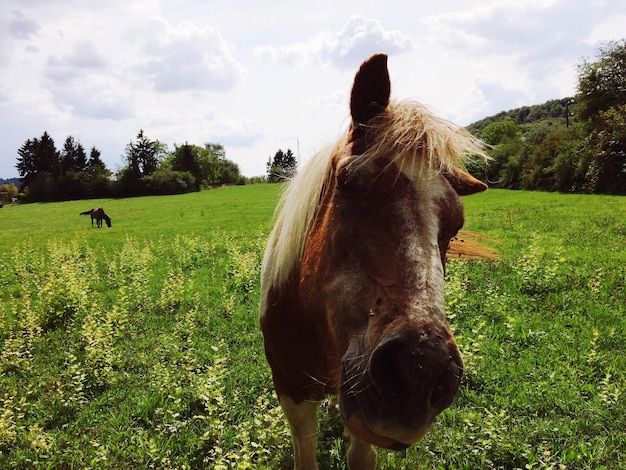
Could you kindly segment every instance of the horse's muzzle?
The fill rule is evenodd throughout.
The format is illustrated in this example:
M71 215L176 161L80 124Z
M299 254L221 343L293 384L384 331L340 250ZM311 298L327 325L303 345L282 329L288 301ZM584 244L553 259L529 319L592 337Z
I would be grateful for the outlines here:
M349 428L351 419L358 426L352 432L364 440L380 446L391 448L405 446L421 439L438 414L452 403L459 387L463 368L461 357L455 342L448 332L434 332L431 328L422 330L404 329L387 334L369 355L362 351L356 355L349 349L342 361L342 380L340 395L343 413Z

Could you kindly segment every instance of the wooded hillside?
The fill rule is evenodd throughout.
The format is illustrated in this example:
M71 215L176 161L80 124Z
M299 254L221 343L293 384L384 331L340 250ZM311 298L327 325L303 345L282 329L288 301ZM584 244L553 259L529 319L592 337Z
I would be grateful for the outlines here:
M486 117L467 126L467 129L475 135L479 135L481 131L491 124L502 121L512 121L523 129L528 129L538 123L543 123L549 126L567 125L568 115L571 123L573 117L571 108L574 101L573 97L550 100L542 104L529 106L525 106L507 111L502 111L492 116Z
M466 128L489 146L488 151L493 159L486 168L470 168L475 175L484 179L492 186L511 189L532 189L565 192L620 194L626 195L626 41L622 40L604 45L598 52L599 58L596 62L585 60L578 66L578 92L576 96L548 101L542 104L504 111L471 124Z

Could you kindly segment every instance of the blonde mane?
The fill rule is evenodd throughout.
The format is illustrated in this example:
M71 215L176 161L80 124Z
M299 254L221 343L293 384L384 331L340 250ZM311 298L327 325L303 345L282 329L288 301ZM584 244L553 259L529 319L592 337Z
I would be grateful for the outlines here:
M431 113L425 106L413 101L396 101L390 103L386 110L363 127L369 147L365 154L354 156L356 163L363 164L380 155L393 156L388 165L394 164L408 177L423 178L425 169L429 175L462 167L471 156L485 156L476 138L463 129ZM332 156L348 145L349 130L337 143L312 157L290 182L283 193L276 210L276 222L270 236L263 266L263 277L265 286L282 287L302 257L307 236L329 174Z
M391 102L385 113L380 114L364 127L369 148L362 158L366 160L381 155L393 155L390 165L394 164L406 175L420 175L423 170L434 173L449 172L456 168L464 168L469 158L480 156L484 158L486 154L479 144L478 139L465 130L431 112L423 104L410 100Z

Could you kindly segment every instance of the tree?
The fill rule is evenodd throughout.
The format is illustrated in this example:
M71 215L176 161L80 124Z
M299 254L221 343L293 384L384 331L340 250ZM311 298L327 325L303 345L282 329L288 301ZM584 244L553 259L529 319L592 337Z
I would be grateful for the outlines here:
M598 52L598 60L593 62L585 59L578 66L578 92L576 112L584 120L594 123L601 119L600 112L607 111L613 107L626 105L626 40L622 40L609 42L601 47Z
M617 194L626 195L626 104L609 108L609 110L600 112L597 124L589 138L590 163L587 171L588 181L587 187L590 192L598 192L608 194Z
M199 155L203 150L201 147L190 145L186 142L183 146L175 147L172 158L172 170L182 172L188 172L194 177L195 181L194 185L196 189L200 189L202 182L206 179L199 161Z
M101 160L101 153L94 145L91 149L89 158L86 165L86 169L89 173L93 174L97 174L110 173L106 167L105 163Z
M143 176L147 176L153 173L157 169L159 161L159 156L164 153L164 148L161 142L149 140L145 135L143 130L140 130L138 134L135 142L130 142L126 147L125 152L125 156L128 163L128 168L131 175L135 180L139 180Z
M605 193L626 194L626 40L607 43L600 49L598 61L592 62L585 60L579 65L578 100L577 111L580 117L586 121L589 131L587 142L587 149L589 153L589 161L586 186L589 191Z
M177 194L190 192L196 189L196 184L195 179L191 173L180 171L174 171L165 164L148 176L142 178L144 190L144 194L162 194Z
M16 167L22 180L22 188L32 185L36 179L49 181L58 177L60 173L60 162L59 153L56 149L53 139L49 136L47 132L44 132L40 140L36 138L27 140L18 151L18 155Z
M26 194L27 199L34 201L78 199L89 197L106 197L112 195L112 184L109 178L111 174L100 158L100 152L93 146L88 160L83 144L71 136L67 137L60 152L55 149L54 142L45 131L40 139L35 138L27 140L18 151L18 157L16 166L22 178L21 190Z
M274 156L269 158L267 164L268 182L279 182L291 178L295 175L297 167L297 162L295 157L289 148L286 153L279 149Z
M172 155L170 160L172 170L180 172L187 172L194 176L196 183L196 190L205 187L209 187L237 183L240 179L239 167L233 162L226 158L224 149L222 144L206 143L204 147L187 144L176 148Z
M58 177L60 173L60 164L59 153L56 148L53 139L45 131L39 142L36 155L37 155L37 164L39 171L37 172L48 173L54 178Z
M584 185L584 172L579 171L584 165L586 157L586 153L582 151L581 136L582 126L576 126L572 127L566 127L566 134L561 142L557 143L556 155L551 164L554 180L552 189L561 192L580 192Z
M219 173L219 185L229 185L238 184L241 178L239 166L235 163L227 159L220 160Z
M488 124L480 133L480 139L490 147L490 154L492 158L485 170L485 175L489 183L499 185L503 187L514 187L519 186L519 182L521 175L518 169L520 166L514 163L519 161L523 148L520 129L517 124L510 120L505 120Z
M61 174L63 175L71 172L75 173L85 171L87 164L87 159L85 150L81 143L73 138L72 136L68 136L61 151L60 156Z
M105 164L101 158L101 153L96 147L92 147L90 153L89 159L87 161L85 172L88 177L88 186L87 197L107 197L113 195L113 184L110 179L112 172L106 168Z
M12 183L7 183L0 185L0 193L6 193L9 202L18 196L18 188ZM2 204L2 200L0 200L0 207Z
M227 159L224 147L220 144L214 143L206 143L203 148L199 147L198 156L199 163L202 169L203 179L202 184L207 187L234 184L238 182L241 177L239 168L237 164Z
M485 127L480 133L481 140L487 144L492 146L507 142L521 137L521 133L517 125L513 121L507 120L495 122Z
M37 159L36 155L38 146L38 140L36 139L28 139L18 150L18 155L16 167L21 178L22 176L22 187L28 186L37 173Z

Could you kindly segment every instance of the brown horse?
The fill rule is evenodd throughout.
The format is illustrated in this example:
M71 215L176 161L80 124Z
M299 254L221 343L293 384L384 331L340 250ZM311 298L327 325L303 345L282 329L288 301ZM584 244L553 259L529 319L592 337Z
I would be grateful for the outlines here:
M94 208L88 211L82 212L78 215L91 215L91 223L93 228L93 222L95 218L96 224L98 228L102 228L102 220L106 220L105 221L108 227L112 227L111 219L104 211L102 208Z
M446 253L450 243L465 222L461 196L483 191L488 187L461 169L468 155L485 156L472 135L435 116L418 103L390 101L390 85L386 55L374 55L362 65L355 78L350 101L352 125L335 146L311 159L293 180L284 193L264 259L260 311L267 360L271 367L275 389L291 429L296 469L316 469L316 409L326 395L338 394L347 434L352 439L347 462L351 469L374 469L377 458L373 446L402 450L422 438L438 414L452 403L460 383L464 365L444 312L444 276ZM481 254L474 244L473 256Z

